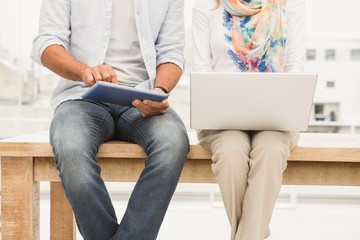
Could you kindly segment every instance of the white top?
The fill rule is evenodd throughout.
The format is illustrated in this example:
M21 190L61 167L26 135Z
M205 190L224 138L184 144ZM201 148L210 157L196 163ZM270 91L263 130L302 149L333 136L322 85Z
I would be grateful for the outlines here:
M193 71L198 71L209 72L213 71L218 72L232 72L241 71L234 63L228 53L228 45L224 38L225 29L223 25L223 15L224 9L221 4L218 8L216 0L198 0L193 9L192 29ZM305 0L287 0L286 7L286 15L288 27L286 51L286 55L285 72L303 72L304 68L305 38Z
M116 73L119 83L119 84L132 87L137 85L149 78L142 55L139 42L138 34L136 28L134 9L133 0L114 0L113 3L111 23L111 29L108 49L105 58L105 62L113 67Z

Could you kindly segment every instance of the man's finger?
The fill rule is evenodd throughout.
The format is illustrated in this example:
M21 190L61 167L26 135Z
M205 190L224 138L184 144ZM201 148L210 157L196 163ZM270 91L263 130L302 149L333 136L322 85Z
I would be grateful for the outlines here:
M111 67L110 74L110 82L113 83L118 83L118 80L115 72Z
M105 72L101 72L102 78L102 80L106 82L110 82L111 80L110 75L106 70Z
M101 81L102 79L102 77L100 73L98 68L97 67L93 67L95 68L92 68L92 74L96 82L97 81Z
M167 109L169 106L169 104L167 100L166 99L160 102L148 100L145 100L143 101L144 105L145 105L151 108L158 109Z
M92 86L96 82L91 72L89 71L87 71L83 73L82 77L82 81L83 81L85 85L90 86Z
M148 117L157 115L161 115L165 114L169 105L167 100L165 100L162 102L156 102L148 100L140 101L141 100L137 100L133 101L133 106L137 108L140 113L143 117Z

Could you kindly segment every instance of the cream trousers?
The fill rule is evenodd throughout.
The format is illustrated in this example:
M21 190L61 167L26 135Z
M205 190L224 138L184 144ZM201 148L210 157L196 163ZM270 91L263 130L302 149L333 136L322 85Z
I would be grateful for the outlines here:
M245 131L231 130L222 131L214 130L198 130L198 138L201 144L213 153L212 160L212 170L215 175L220 188L227 215L231 226L231 240L262 240L266 238L270 235L269 224L282 182L282 175L287 165L287 161L291 150L297 145L299 138L299 132L263 131L253 131L249 132Z

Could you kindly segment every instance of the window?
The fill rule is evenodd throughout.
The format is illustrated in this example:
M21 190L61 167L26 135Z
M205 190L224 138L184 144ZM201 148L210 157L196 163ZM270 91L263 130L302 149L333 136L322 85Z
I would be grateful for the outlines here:
M324 109L324 105L322 104L315 104L315 114L323 114Z
M335 81L327 81L326 83L326 87L329 88L334 88L335 86Z
M330 61L336 60L335 59L335 50L333 49L326 49L325 52L325 60Z
M360 60L360 49L352 49L351 52L351 60L356 60L356 61Z
M307 49L306 52L306 60L315 60L316 58L316 50L314 49Z
M325 120L324 111L324 104L315 104L314 108L315 112L315 120L318 121L323 121Z

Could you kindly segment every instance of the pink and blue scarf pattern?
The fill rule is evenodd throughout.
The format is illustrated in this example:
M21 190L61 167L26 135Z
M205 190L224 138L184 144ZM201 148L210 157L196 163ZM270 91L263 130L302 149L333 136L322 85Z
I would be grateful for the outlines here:
M229 44L229 48L228 52L236 65L241 71L262 72L283 72L285 67L286 24L285 13L285 0L223 0L224 14L225 39Z

